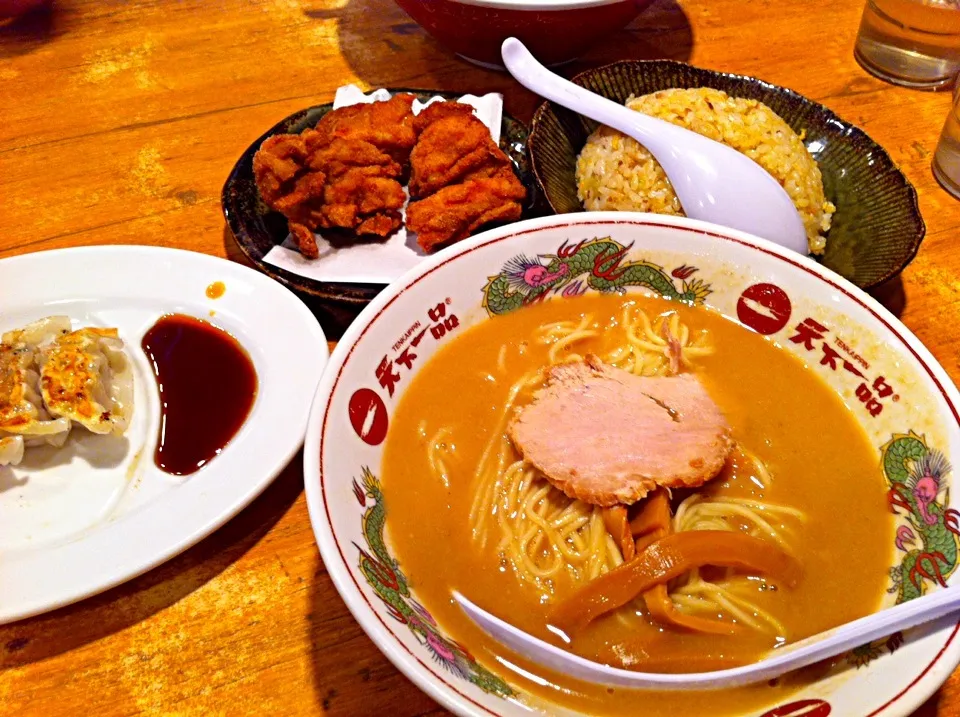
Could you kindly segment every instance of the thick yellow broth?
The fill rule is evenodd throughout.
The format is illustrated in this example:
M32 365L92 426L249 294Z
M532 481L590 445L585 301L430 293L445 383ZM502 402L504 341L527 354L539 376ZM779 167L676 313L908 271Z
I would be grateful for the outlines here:
M695 361L696 371L729 420L736 440L766 463L774 480L762 492L744 471L729 467L705 489L713 494L748 495L803 510L808 517L802 527L790 522L790 547L803 564L804 576L797 588L758 592L755 601L784 623L789 641L799 639L867 614L879 607L892 557L893 521L886 509L884 483L877 452L840 398L793 355L719 314L658 299L606 295L551 301L484 322L451 339L416 376L402 397L391 423L382 465L382 482L387 511L387 537L417 596L453 638L468 646L478 659L520 689L588 713L662 715L695 714L738 714L781 701L818 675L809 671L766 685L723 692L658 694L615 690L565 679L507 653L475 627L450 600L453 589L526 631L557 643L547 628L547 611L536 592L500 565L493 539L483 551L472 542L467 518L473 498L472 480L481 452L490 438L510 385L526 371L547 364L547 349L532 341L537 328L545 324L592 314L603 326L616 324L626 301L638 303L651 317L674 310L692 330L707 329L715 352ZM755 660L775 643L772 636L754 633L736 637L684 633L650 624L644 616L631 616L626 624L614 616L596 621L574 640L571 649L587 657L620 666L662 671L708 669ZM430 471L425 439L418 430L424 420L428 437L445 425L453 430L454 455L449 460L449 490ZM574 346L576 352L608 352L612 331ZM504 668L497 655L547 680L545 687ZM497 363L501 345L507 345L506 374L498 376ZM571 586L559 583L556 598L568 594Z

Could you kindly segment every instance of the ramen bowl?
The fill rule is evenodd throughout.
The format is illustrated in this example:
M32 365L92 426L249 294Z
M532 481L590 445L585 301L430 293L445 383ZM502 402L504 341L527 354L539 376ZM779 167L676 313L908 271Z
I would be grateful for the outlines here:
M318 389L306 437L305 482L311 520L326 568L351 613L387 657L428 695L460 715L568 715L608 713L746 715L761 717L852 715L909 715L938 688L960 662L957 621L946 619L860 648L815 671L738 693L629 693L581 685L539 669L491 642L458 613L450 595L436 589L437 576L457 576L454 586L470 598L471 578L483 571L463 568L474 549L467 534L411 544L415 523L455 508L459 491L472 492L475 468L468 455L470 436L444 438L443 499L428 509L425 488L406 481L397 463L421 460L398 444L399 437L423 434L423 451L440 450L427 426L437 415L469 410L468 382L497 379L493 368L477 364L456 346L483 331L489 356L497 357L496 335L507 345L512 320L539 312L571 312L577 320L586 301L650 302L685 316L710 316L757 350L772 352L807 378L773 385L765 363L739 374L739 385L760 387L756 405L768 407L746 421L731 416L735 437L743 424L765 432L779 405L802 406L811 399L811 380L840 413L787 427L816 436L805 443L804 478L811 495L831 497L846 491L852 475L815 472L815 464L834 454L829 437L848 421L863 444L862 474L873 481L869 501L837 505L830 521L805 533L837 566L837 580L862 568L866 554L850 544L829 542L836 529L878 535L869 572L857 574L877 588L869 612L951 585L959 558L952 466L960 459L959 394L946 374L917 339L876 301L820 264L743 233L687 219L644 214L600 212L533 219L479 235L432 256L378 295L343 336ZM845 609L851 593L834 585L811 585L824 611ZM432 395L433 408L419 408L412 397ZM430 368L444 363L455 368L447 378ZM486 601L482 606L500 613L511 608ZM484 428L481 416L475 433L497 433L498 427ZM516 354L501 354L508 369Z
M397 4L440 43L470 62L491 69L503 69L499 48L507 37L518 37L544 63L553 66L573 60L593 45L626 26L650 4L650 0L396 0Z

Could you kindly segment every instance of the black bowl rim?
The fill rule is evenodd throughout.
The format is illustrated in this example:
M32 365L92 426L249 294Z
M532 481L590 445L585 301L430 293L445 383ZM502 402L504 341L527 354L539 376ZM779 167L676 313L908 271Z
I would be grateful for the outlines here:
M867 284L859 284L859 288L866 290L874 288L899 275L915 258L926 233L926 226L919 209L918 196L915 188L886 150L859 127L843 119L827 107L791 89L751 76L713 70L674 60L621 60L577 73L570 80L577 84L584 78L612 68L621 67L641 68L655 66L686 68L720 78L752 83L822 111L829 121L839 124L845 133L844 142L856 137L878 152L881 162L879 169L895 176L906 191L915 228L915 232L908 251L899 266L892 268L880 278ZM552 110L554 103L545 100L536 110L531 121L527 144L531 168L541 195L554 214L559 214L541 178L538 163L538 154L535 150L539 137L538 133L543 115Z
M390 282L378 283L358 283L324 282L299 275L269 264L253 252L251 239L244 225L239 209L234 206L231 194L233 188L241 178L248 178L243 170L243 165L252 160L252 156L266 139L276 134L283 133L286 127L313 111L332 107L333 101L298 110L277 122L242 151L229 173L220 193L221 210L235 242L246 257L257 269L292 290L324 301L344 306L364 307ZM403 93L437 95L449 99L463 96L465 92L458 92L425 88L391 88L385 88L390 94ZM502 114L503 118L523 128L527 134L524 148L529 162L530 155L529 146L530 127L504 110ZM539 180L534 177L535 189L540 190ZM535 195L530 203L537 200Z

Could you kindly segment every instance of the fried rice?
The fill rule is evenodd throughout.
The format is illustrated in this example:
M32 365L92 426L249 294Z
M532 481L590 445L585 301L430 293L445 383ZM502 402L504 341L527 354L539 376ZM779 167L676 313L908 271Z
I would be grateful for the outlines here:
M732 147L754 160L779 181L793 201L803 219L811 253L822 255L835 206L825 198L820 169L798 135L771 109L759 101L732 97L721 91L707 88L665 90L627 100L626 107L686 128ZM602 126L591 134L578 158L576 172L579 199L587 210L638 211L683 216L682 207L663 169L641 144L617 131Z

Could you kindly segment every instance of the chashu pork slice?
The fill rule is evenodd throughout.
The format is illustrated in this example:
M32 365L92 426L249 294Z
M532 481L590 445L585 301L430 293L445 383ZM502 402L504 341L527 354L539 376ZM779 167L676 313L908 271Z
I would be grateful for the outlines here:
M518 451L566 495L599 506L634 503L659 486L674 488L699 486L718 475L733 447L729 424L698 378L688 374L666 377L640 377L602 363L592 355L581 361L551 368L546 386L538 391L532 403L518 410L507 430Z

